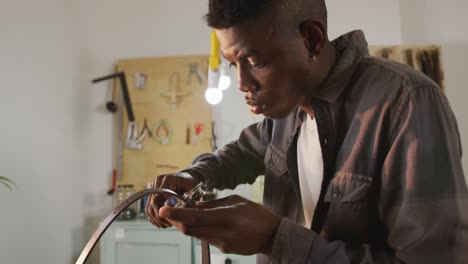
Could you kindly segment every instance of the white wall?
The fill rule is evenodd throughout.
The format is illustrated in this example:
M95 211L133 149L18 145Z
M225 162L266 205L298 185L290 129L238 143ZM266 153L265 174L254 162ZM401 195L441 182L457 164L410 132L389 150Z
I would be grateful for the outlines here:
M400 10L400 0L355 0L351 1L335 0L326 0L329 16L329 33L331 40L342 34L355 29L362 29L365 33L367 40L370 45L397 45L401 43Z
M113 63L122 58L176 55L205 54L209 52L209 30L200 19L206 11L207 0L198 1L136 0L76 0L72 1L54 0L3 0L0 11L0 78L1 82L0 115L2 132L0 139L0 175L9 176L17 182L18 188L12 192L0 191L0 207L2 214L0 221L0 257L4 263L18 264L27 263L69 263L81 250L88 238L84 233L94 230L96 220L110 210L111 202L105 193L109 187L109 177L114 164L112 158L112 116L101 109L106 100L107 84L90 85L91 79L111 72ZM355 28L363 28L371 44L397 44L401 42L400 31L399 4L397 0L361 0L348 4L338 0L328 0L332 38ZM222 104L214 108L214 114L219 130L219 144L235 139L243 126L261 118L251 116L234 84Z
M24 263L69 263L72 254L71 243L71 229L82 221L81 194L85 189L82 172L83 150L82 145L87 144L81 135L81 121L80 102L77 98L79 91L77 71L77 48L74 44L74 35L70 28L70 11L63 0L28 1L24 0L2 0L0 11L0 91L0 118L1 122L0 151L0 175L8 176L15 180L18 186L15 191L7 192L4 188L0 188L0 262L17 264Z
M461 135L463 146L465 153L463 160L465 171L468 167L468 155L465 154L468 148L468 110L466 101L468 97L468 91L466 81L466 64L468 61L468 32L466 27L468 26L468 1L464 0L450 0L446 1L428 0L414 0L410 1L401 1L402 33L403 44L433 44L442 45L442 58L445 70L446 91L453 110L457 118Z

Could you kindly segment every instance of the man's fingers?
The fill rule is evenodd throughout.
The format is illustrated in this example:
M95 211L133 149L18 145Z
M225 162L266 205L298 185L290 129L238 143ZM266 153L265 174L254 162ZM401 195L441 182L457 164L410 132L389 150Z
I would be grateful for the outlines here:
M156 195L155 198L155 200L152 201L152 205L151 205L154 218L160 225L160 227L165 228L170 227L171 225L169 222L162 217L160 216L159 211L162 206L162 205L159 204L156 199L160 198L161 195Z
M155 178L152 183L152 188L161 188L158 186L160 186L163 180L167 175L162 175L155 177Z
M148 220L154 225L160 228L166 228L171 226L172 225L165 220L160 217L158 212L160 207L155 203L155 199L157 198L157 195L151 195L148 200L148 204L146 206L145 210Z
M160 225L157 227L166 228L171 226L171 225L168 221L164 219L159 216L159 210L164 204L164 203L168 197L166 195L160 194L150 196L152 197L151 202L152 214L151 214L154 221L158 223ZM173 185L175 184L168 184L168 180L170 182L169 178L170 178L168 174L164 175L160 175L153 180L152 188L168 188L164 186L170 186L169 187L169 189L173 189L176 187L172 186L168 185Z
M145 212L148 220L154 225L160 228L161 228L161 225L156 221L155 220L156 218L151 207L149 206L148 205L145 209Z
M245 202L245 198L242 197L237 195L231 195L233 196L229 196L219 199L202 202L197 202L197 208L203 209L207 209L223 207L233 205L238 203Z
M153 195L151 195L148 200L148 204L147 204L145 209L146 215L149 221L154 225L160 228L163 227L160 222L157 216L154 211L153 207L152 203L153 205L152 199L153 201Z
M194 226L198 226L221 225L228 222L230 214L227 208L209 209L202 210L198 209L188 208L176 208L165 206L160 209L159 213L160 217L164 218L171 222L171 223L175 225L174 221L175 222L179 222L185 225Z

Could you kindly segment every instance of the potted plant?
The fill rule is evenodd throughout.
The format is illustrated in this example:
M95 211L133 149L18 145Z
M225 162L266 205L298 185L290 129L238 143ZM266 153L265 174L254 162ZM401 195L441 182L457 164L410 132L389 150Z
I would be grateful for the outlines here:
M3 176L0 176L0 184L5 186L7 189L12 190L14 185L16 184L11 180L10 179Z

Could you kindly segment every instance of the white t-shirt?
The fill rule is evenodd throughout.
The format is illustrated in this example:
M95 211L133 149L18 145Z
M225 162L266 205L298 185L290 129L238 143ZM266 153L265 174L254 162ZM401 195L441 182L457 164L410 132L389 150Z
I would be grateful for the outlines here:
M323 162L321 149L317 127L315 119L311 119L308 114L307 117L301 126L300 129L297 145L297 153L298 169L300 189L304 213L304 222L302 223L306 228L310 228L316 206L318 202L320 195L323 176Z

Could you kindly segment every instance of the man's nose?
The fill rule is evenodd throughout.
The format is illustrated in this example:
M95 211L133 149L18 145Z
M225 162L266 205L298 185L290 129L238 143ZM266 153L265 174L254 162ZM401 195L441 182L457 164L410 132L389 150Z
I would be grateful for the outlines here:
M248 71L239 67L238 74L238 89L242 92L244 93L249 92L254 92L258 90L259 89L257 84L255 80Z

